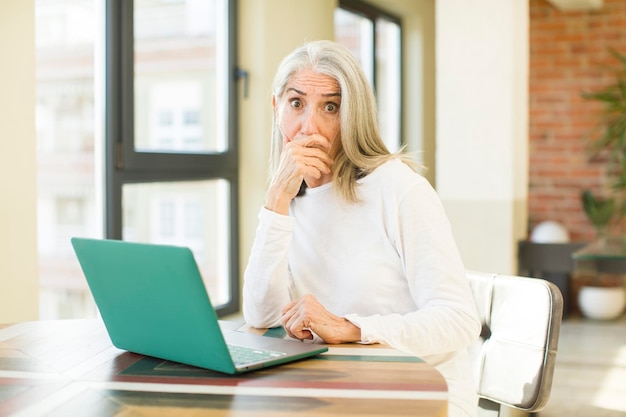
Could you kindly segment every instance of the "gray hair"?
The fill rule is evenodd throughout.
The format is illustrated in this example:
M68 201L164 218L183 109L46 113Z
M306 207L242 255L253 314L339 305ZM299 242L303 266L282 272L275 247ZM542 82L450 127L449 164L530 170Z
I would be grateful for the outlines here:
M358 61L349 49L339 43L321 40L304 44L283 59L275 76L272 91L277 101L281 98L289 81L294 74L306 68L331 77L339 83L341 95L340 116L340 139L334 142L330 155L333 160L333 180L336 192L345 199L352 202L358 201L356 190L356 181L369 173L384 162L397 156L389 152L380 136L377 120L376 103L372 89ZM276 114L274 114L270 164L273 175L278 166L283 144L283 137L277 126Z

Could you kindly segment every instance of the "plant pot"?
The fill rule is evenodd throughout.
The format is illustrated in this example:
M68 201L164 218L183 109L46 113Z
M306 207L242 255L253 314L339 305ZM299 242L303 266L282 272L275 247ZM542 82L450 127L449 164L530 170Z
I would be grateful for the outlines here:
M604 320L616 319L623 314L626 303L626 294L623 287L608 287L582 286L578 296L578 303L582 314L586 317L591 319Z

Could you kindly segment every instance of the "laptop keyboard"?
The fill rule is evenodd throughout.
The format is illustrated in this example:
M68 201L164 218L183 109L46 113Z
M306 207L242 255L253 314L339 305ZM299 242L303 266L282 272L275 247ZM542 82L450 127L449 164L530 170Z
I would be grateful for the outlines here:
M229 343L228 348L232 358L236 366L239 365L256 362L279 357L287 355L283 352L273 351L247 347L236 345L230 345Z

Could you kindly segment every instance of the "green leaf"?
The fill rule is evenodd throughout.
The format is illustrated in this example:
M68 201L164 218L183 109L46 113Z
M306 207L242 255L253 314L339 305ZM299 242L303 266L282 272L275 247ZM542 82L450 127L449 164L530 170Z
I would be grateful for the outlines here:
M588 189L582 192L582 201L584 210L593 225L600 228L608 225L615 214L617 209L614 198L602 198L594 196Z

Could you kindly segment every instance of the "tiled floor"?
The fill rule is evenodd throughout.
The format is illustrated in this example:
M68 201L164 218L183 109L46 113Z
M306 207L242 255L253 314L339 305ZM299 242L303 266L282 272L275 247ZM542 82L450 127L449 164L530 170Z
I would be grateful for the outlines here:
M556 366L550 399L545 409L539 413L539 417L626 417L626 315L616 321L597 321L574 317L566 319L562 324Z

